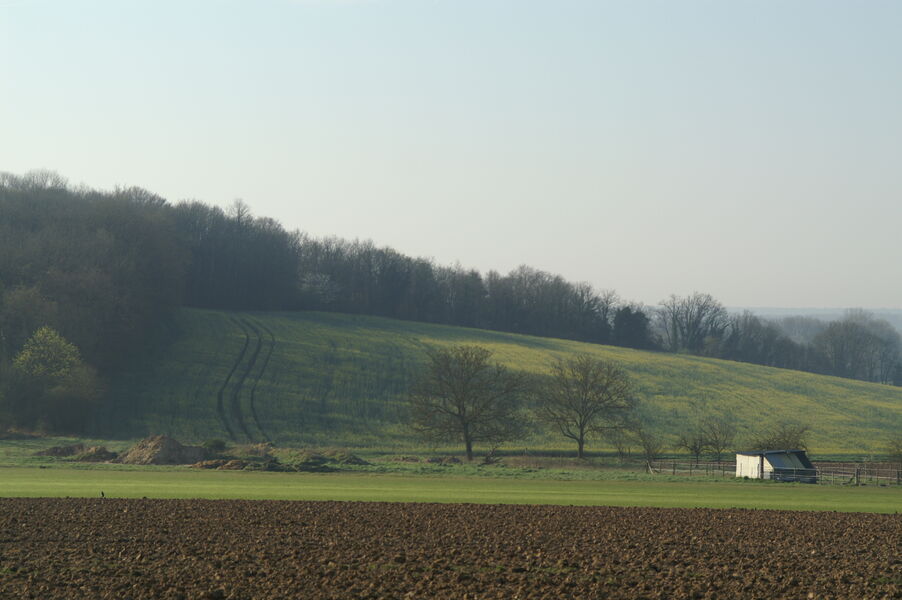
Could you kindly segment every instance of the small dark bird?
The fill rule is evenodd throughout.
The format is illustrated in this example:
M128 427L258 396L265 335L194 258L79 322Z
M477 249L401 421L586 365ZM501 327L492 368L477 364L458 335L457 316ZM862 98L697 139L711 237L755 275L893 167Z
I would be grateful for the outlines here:
M104 498L105 496L103 491L101 491L100 494L101 498Z

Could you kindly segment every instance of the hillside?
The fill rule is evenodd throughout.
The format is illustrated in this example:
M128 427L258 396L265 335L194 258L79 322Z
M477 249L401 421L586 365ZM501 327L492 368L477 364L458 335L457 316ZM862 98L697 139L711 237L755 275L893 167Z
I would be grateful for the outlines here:
M245 313L184 309L178 312L168 338L113 380L96 426L97 434L112 437L135 437L164 432L190 441L220 437L241 442L270 440L278 444L401 447L415 443L404 424L404 400L409 379L424 359L423 349L429 345L471 343L492 348L497 359L516 369L542 373L553 358L575 352L586 352L618 362L631 373L655 429L673 438L694 417L712 412L734 416L746 432L784 418L813 425L812 448L817 453L862 455L881 451L888 437L902 425L902 389L894 387L733 362L689 356L647 352L575 342L372 317L312 312L282 313ZM539 431L525 444L531 447L570 448L564 440Z

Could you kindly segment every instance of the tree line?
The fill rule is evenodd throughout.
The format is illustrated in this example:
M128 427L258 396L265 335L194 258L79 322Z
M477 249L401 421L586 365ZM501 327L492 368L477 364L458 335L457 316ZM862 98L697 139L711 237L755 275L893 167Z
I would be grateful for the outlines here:
M673 295L666 299L654 313L654 329L659 337L661 348L666 351L692 354L894 385L902 385L902 338L897 330L888 322L860 309L849 310L839 319L830 322L796 317L774 322L765 320L747 311L740 314L731 314L709 294L695 293L684 297ZM804 328L805 334L801 336L790 334Z
M134 187L103 191L72 186L55 172L39 171L24 175L0 174L0 390L9 399L16 358L39 328L48 327L77 349L79 360L103 377L143 350L177 306L240 310L319 310L363 314L561 338L642 349L690 353L897 384L902 383L898 333L887 324L860 312L824 326L813 341L795 341L778 326L750 314L730 315L710 295L672 296L656 308L621 300L616 293L523 265L507 274L435 264L431 259L411 257L368 241L316 238L286 229L274 219L254 216L246 204L238 200L226 210L195 201L172 203L144 189Z

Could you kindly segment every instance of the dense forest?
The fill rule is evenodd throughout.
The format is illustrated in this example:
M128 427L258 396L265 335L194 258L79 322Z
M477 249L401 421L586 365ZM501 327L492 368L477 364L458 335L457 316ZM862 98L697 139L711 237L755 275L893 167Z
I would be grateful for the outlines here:
M0 423L53 428L76 418L59 407L76 405L71 398L88 402L102 394L102 377L142 350L158 325L178 306L244 310L316 310L363 314L472 327L644 349L688 353L901 385L900 336L891 325L859 310L833 322L804 322L806 335L797 335L800 321L768 322L750 313L732 315L710 295L671 296L655 308L622 301L616 293L524 266L506 274L440 265L367 242L315 238L285 228L273 219L253 216L246 204L237 201L227 210L197 202L172 203L141 188L125 188L107 192L73 187L55 173L42 171L22 175L0 175Z

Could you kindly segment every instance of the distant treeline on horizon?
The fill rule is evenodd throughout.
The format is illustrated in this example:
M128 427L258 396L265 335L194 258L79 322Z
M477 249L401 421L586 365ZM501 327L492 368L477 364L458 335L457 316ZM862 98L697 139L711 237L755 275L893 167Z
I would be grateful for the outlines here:
M785 317L771 322L747 312L732 315L710 295L671 296L655 308L622 301L613 290L595 290L590 284L569 282L560 276L523 265L507 274L440 265L364 241L311 237L299 231L288 231L274 219L254 216L240 200L226 210L195 201L172 203L142 188L122 188L109 192L71 187L53 172L37 171L21 176L0 173L0 375L37 329L49 325L77 347L86 361L102 372L115 369L122 359L141 351L153 328L179 306L234 310L315 310L362 314L560 338L649 350L680 352L898 385L902 384L899 334L889 323L863 311L849 311L840 319L828 322L808 317Z

